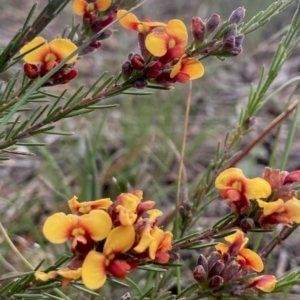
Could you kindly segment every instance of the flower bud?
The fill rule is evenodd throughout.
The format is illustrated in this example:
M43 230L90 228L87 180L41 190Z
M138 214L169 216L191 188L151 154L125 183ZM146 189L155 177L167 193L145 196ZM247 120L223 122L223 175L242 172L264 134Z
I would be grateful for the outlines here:
M244 19L245 15L245 9L243 6L238 8L234 11L233 11L229 18L229 20L230 24L234 24L232 23L238 24Z
M244 232L246 233L247 232L253 228L254 228L255 225L253 219L249 218L245 218L243 219L242 219L240 223L240 227L243 231Z
M137 207L136 210L138 216L140 216L147 211L151 209L155 206L155 201L153 201L147 200L149 201L140 202Z
M224 280L221 276L217 275L209 279L209 283L208 283L210 288L212 289L216 289L223 285L224 281Z
M197 265L193 272L194 279L199 283L204 283L206 280L207 274L202 265L198 265L198 267Z
M71 69L67 74L63 76L59 79L59 83L64 84L75 78L78 74L78 70L76 69Z
M231 38L231 37L235 37L237 34L237 25L235 24L230 24L228 30L225 34L223 40L223 42L227 42L225 41Z
M155 62L151 62L147 68L146 67L145 73L148 79L149 78L155 78L162 74L162 63L159 61L153 61Z
M132 83L133 87L138 88L136 89L141 89L145 88L148 84L147 80L142 78L141 79L137 79L134 83L133 81L133 85Z
M228 37L226 40L224 40L223 44L222 49L229 51L235 48L235 37L233 36Z
M235 36L235 47L241 47L242 45L242 43L244 39L244 35L243 34L239 34Z
M208 271L208 262L206 258L205 258L203 254L200 254L197 261L197 265L199 266L199 265L203 266L204 269L207 273Z
M134 69L139 70L144 68L145 61L144 60L139 54L134 54L131 58L130 63L131 61L131 65Z
M31 79L35 79L39 77L39 71L37 65L34 64L24 63L23 68L24 72L27 77Z
M219 25L221 21L221 20L220 16L217 14L213 14L208 20L206 23L206 31L205 38L207 38L210 34L214 32L215 30Z
M136 54L134 52L130 52L127 57L128 61L131 61L132 57Z
M222 261L218 261L214 263L210 269L208 275L208 277L211 277L216 275L220 275L225 267L224 263Z
M208 270L210 270L214 264L214 263L220 259L221 259L221 254L219 252L215 251L213 251L208 258Z
M225 264L232 260L231 256L228 252L224 252L222 255L222 260L223 260Z
M125 61L122 66L122 76L124 80L125 80L129 79L132 73L133 69L130 62L129 61Z
M233 260L225 267L222 273L222 276L225 282L228 282L232 280L237 277L239 271L241 267L239 263L237 261Z
M205 31L206 27L205 22L204 23L200 17L193 17L192 19L191 30L194 40L195 45L196 47L203 43L205 35Z

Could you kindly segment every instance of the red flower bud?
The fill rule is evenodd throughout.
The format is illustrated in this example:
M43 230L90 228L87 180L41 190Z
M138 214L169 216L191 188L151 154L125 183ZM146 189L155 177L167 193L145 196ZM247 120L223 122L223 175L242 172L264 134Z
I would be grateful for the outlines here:
M39 71L37 65L26 63L24 63L23 68L25 75L31 79L37 79L35 78L39 77Z
M146 68L145 73L148 78L155 78L159 76L162 72L162 66L163 66L161 62L159 61L154 61L156 62L151 62L151 64Z
M59 82L62 84L66 83L75 78L78 74L78 70L76 69L71 69L68 73L60 78Z
M131 267L126 261L118 259L113 259L115 260L112 260L107 268L110 273L117 278L118 278L122 279L126 277L127 273L131 268Z
M204 23L200 17L193 17L192 20L191 29L195 44L201 44L204 40L206 27L205 22Z
M131 65L134 69L138 70L143 69L145 62L143 58L138 54L134 54L131 58Z

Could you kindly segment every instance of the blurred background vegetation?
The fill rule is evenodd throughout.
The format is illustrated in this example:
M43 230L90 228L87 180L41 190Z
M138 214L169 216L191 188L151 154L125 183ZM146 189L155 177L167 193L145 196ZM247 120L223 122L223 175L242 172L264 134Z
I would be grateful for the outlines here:
M173 208L185 109L188 85L176 84L172 91L154 91L152 96L117 96L102 103L119 104L116 108L103 110L61 121L56 125L60 130L73 132L72 136L39 135L34 141L46 142L47 146L29 150L37 155L32 157L12 157L0 170L0 217L8 227L8 231L27 258L35 264L46 256L51 260L51 253L56 253L59 249L64 250L63 246L45 254L39 247L45 248L45 242L40 233L41 226L47 215L59 211L68 211L67 202L75 193L81 201L110 196L112 199L121 192L139 189L144 191L145 198L155 200L158 207L166 212ZM215 156L217 141L224 143L225 135L232 130L237 123L241 107L245 107L251 84L257 84L262 66L268 67L282 35L282 30L289 24L296 6L296 2L257 31L247 36L243 45L244 51L240 56L222 61L214 57L204 59L205 77L193 82L192 93L192 103L189 124L181 200L188 199L209 163ZM189 29L192 16L199 16L204 20L215 12L225 21L236 7L244 6L246 10L246 21L271 4L274 0L189 0L149 0L134 13L141 19L147 18L154 21L168 22L172 18L182 19ZM67 95L82 85L91 86L96 78L105 70L114 75L118 73L129 52L139 53L136 33L116 25L114 35L105 41L98 51L81 58L77 65L80 74L76 79L65 85L47 88L54 93L68 89ZM270 164L270 155L273 144L278 143L275 159L271 161L272 167L279 167L286 136L291 121L286 120L279 131L271 132L239 165L248 176L261 175L264 166ZM6 45L24 21L30 8L35 1L31 0L25 1L0 1L0 47ZM255 128L241 143L240 150L257 136L283 109L288 102L297 99L289 96L296 85L283 89L257 116ZM71 3L45 31L43 37L51 40L61 34L65 26L74 22ZM272 90L299 74L299 47L285 65L272 86ZM0 275L14 270L14 266L19 266L0 237ZM300 168L300 144L296 141L287 166L288 172ZM221 202L216 201L203 218L204 222L224 213ZM7 81L21 65L16 66L0 76L0 81ZM42 9L47 0L40 0L38 10ZM297 129L296 140L300 137ZM75 17L74 23L81 21Z

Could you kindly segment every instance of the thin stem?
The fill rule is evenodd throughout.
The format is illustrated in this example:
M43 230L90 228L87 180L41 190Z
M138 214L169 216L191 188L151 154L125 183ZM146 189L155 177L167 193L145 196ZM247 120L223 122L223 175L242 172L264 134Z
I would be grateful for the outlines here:
M177 184L176 191L176 197L175 201L176 205L176 209L174 227L174 237L177 238L179 234L179 217L180 219L179 210L179 206L180 190L182 174L183 166L184 162L184 158L186 143L187 132L191 102L192 90L192 83L190 80L189 84L189 88L186 106L185 116L184 127L181 149L179 165ZM177 281L177 290L179 294L181 290L181 286L180 281L181 283L180 267L176 267Z
M20 259L30 270L34 270L34 268L26 259L20 252L17 248L13 243L9 237L6 231L1 222L0 223L0 231L1 231L4 238L7 242L12 250Z
M278 236L277 236L268 244L264 247L260 253L260 255L262 259L266 259L275 247L287 238L289 237L289 235L293 233L295 229L300 225L298 224L296 224L292 226L294 227L287 227L287 226L282 229Z
M282 113L271 122L262 132L258 137L243 150L241 154L237 156L234 160L232 160L228 166L228 168L233 167L245 157L267 134L281 122L285 119L296 109L298 102L299 101L297 101L290 105L286 111Z

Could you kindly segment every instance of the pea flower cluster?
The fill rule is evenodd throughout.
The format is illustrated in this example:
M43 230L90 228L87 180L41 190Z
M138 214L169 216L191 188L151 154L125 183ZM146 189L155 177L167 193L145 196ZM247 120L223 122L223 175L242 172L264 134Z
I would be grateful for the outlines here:
M123 77L128 78L131 76L133 71L144 71L144 84L147 85L147 81L159 84L165 86L169 86L173 83L177 82L184 83L190 80L200 78L204 73L204 68L200 61L186 54L186 48L188 41L188 32L184 23L180 20L176 19L170 20L167 24L159 22L152 22L148 20L140 21L135 15L124 10L119 10L116 17L121 18L119 22L124 27L138 32L138 39L141 55L138 54L130 55L128 59L124 64L122 69L123 73Z
M73 10L76 15L82 16L82 24L81 31L79 35L79 44L91 37L103 29L112 22L115 18L116 13L111 0L87 0L89 1L81 0L75 0L73 3ZM111 29L106 29L97 38L97 40L88 45L80 54L83 55L95 51L102 46L101 40L109 38L113 32Z
M135 269L138 265L153 261L164 264L170 260L169 252L172 248L172 232L164 231L156 226L157 218L162 215L162 211L154 209L155 201L142 201L142 191L137 190L130 193L121 193L113 203L109 198L79 203L75 195L69 202L69 207L76 214L55 213L46 220L43 229L44 236L51 242L58 244L71 240L71 250L76 256L65 268L47 273L37 271L35 275L37 280L45 281L61 275L63 285L67 285L72 280L77 280L81 278L86 287L92 289L100 288L105 283L108 273L118 278L125 278L128 271Z
M25 54L23 58L25 62L24 67L23 66L25 75L31 79L36 79L45 75L50 71L77 49L77 47L74 43L67 39L58 38L48 43L44 38L40 37L36 37L20 49L20 54ZM56 84L63 84L68 82L77 76L78 70L74 69L74 64L78 58L78 54L76 54L66 62L66 64L54 74L50 77L47 83L51 85Z
M277 280L273 275L263 275L257 276L256 273L251 273L251 271L260 272L264 269L264 265L259 255L253 251L244 247L249 239L244 237L244 233L238 230L233 234L224 238L230 244L218 243L215 247L217 251L213 251L208 258L201 254L198 259L197 265L194 271L194 277L199 284L200 290L210 290L212 294L216 296L220 291L223 296L225 292L233 296L254 296L258 291L271 292L274 290Z
M220 173L216 179L215 184L216 188L221 189L220 197L226 199L225 203L230 207L232 211L237 213L245 220L251 218L256 223L252 225L248 222L249 227L256 226L268 230L272 229L279 224L289 225L293 223L300 223L300 200L296 198L296 191L292 189L293 182L300 182L300 171L296 171L289 173L285 171L274 170L266 168L262 178L258 178L249 179L245 177L240 169L235 168L231 168ZM242 228L246 231L252 228Z

